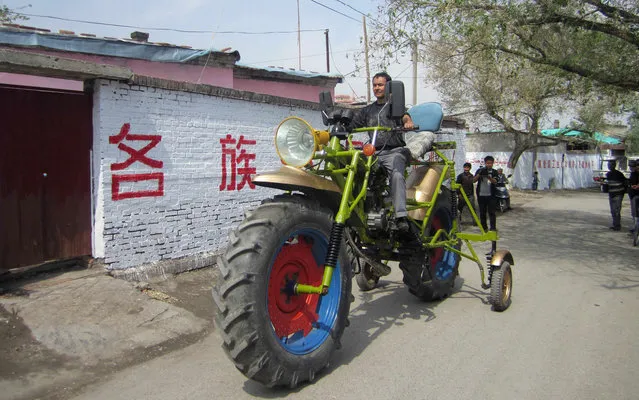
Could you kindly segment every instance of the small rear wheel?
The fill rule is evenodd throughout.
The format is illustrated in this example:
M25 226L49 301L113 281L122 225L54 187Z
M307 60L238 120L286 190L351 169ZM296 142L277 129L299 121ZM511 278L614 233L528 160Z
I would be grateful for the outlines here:
M370 264L365 262L361 269L360 273L356 275L356 282L361 291L369 291L375 288L379 281L380 277L374 273Z
M500 312L505 310L511 305L512 279L512 270L510 264L505 260L500 267L495 267L492 275L491 288L491 292L489 297L489 301L492 305L494 311L498 311Z

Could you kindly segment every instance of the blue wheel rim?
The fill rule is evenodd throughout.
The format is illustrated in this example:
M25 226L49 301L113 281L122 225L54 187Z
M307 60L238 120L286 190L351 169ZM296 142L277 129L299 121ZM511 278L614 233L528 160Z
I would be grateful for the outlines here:
M325 296L313 295L305 295L320 297L313 311L317 314L317 320L312 325L310 332L305 335L301 329L280 338L276 332L275 323L281 328L282 321L275 322L272 314L270 314L273 333L282 347L291 354L301 355L311 353L322 345L329 337L336 321L338 312L342 288L341 269L339 262L333 272L329 292ZM328 247L328 240L320 231L310 228L294 231L285 242L283 242L274 256L269 274L269 292L283 285L279 281L273 286L279 265L274 265L285 246L290 246L291 238L304 238L312 243L310 250L311 255L316 264L316 268L323 274L322 267ZM272 295L267 295L267 309L273 309L275 300ZM307 263L300 268L314 268ZM299 283L307 284L309 283L300 281ZM303 271L299 276L304 276ZM318 271L311 271L316 274Z

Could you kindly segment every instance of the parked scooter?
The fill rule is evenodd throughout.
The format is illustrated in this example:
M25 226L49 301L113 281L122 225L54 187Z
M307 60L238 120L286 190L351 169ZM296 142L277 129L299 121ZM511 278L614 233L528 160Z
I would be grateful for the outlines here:
M505 185L509 182L505 178L511 178L512 174L505 177L502 174L502 179L498 179L496 186L495 184L496 192L496 196L498 203L499 210L503 213L507 210L511 210L510 201L510 195L508 189Z

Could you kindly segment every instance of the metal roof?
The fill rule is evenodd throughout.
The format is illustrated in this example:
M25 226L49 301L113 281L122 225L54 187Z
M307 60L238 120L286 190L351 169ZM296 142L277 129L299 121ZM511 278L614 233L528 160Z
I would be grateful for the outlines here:
M555 137L556 136L572 137L585 139L589 138L586 133L582 131L565 128L563 129L550 129L542 130L541 132L543 136ZM596 131L592 137L595 141L607 144L614 145L618 145L622 144L621 140L606 135Z
M238 63L240 56L238 51L230 52L223 50L208 49L210 50L193 49L188 46L180 46L167 43L158 43L129 39L107 38L96 37L90 34L75 34L74 32L62 30L58 33L54 33L48 30L12 24L0 24L0 45L27 48L41 48L62 51L107 56L140 59L158 62L166 62L183 63L200 59L212 53L221 56L235 55L235 65L241 68L274 73L281 73L300 78L323 78L336 79L341 82L344 77L340 74L297 70L288 68L266 67L255 67Z

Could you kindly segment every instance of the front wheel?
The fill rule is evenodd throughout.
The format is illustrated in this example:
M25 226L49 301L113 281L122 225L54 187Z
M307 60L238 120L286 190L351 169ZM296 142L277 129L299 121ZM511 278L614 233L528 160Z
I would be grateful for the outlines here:
M504 199L500 199L499 202L499 208L502 214L504 213L507 208L506 200Z
M218 261L221 277L212 293L217 308L215 320L224 341L223 348L239 370L247 377L271 387L278 386L296 387L300 383L313 380L318 372L326 367L333 352L339 347L350 306L352 262L356 260L348 252L347 246L342 241L337 265L333 273L328 294L323 296L311 294L294 295L293 288L296 283L317 286L321 284L332 225L332 214L318 203L302 196L283 195L265 202L248 216L231 235L228 248Z

